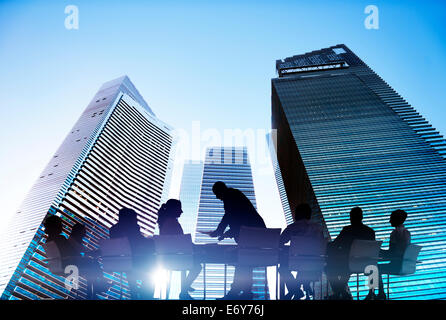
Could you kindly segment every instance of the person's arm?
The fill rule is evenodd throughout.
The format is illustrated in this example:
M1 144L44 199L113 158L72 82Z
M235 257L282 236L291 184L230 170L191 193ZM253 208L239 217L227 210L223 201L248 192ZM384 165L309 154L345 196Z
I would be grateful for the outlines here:
M280 238L279 246L283 246L290 241L290 235L289 228L285 228L283 232L281 233Z
M218 237L222 236L225 230L229 223L229 217L227 213L225 213L216 230L210 233L209 235L212 237Z
M387 250L387 254L388 256L392 256L395 253L396 249L395 251L397 244L397 237L396 230L393 230L390 236L389 245L389 249Z
M163 222L162 234L167 235L174 235L183 234L183 230L182 230L181 226L177 220L173 218L168 218Z
M335 247L339 247L343 245L345 234L346 234L345 227L344 227L339 234L331 243L331 245Z
M390 260L393 254L395 239L395 232L397 231L393 230L390 236L389 243L389 247L386 251L386 249L380 249L380 255L383 259L388 260Z

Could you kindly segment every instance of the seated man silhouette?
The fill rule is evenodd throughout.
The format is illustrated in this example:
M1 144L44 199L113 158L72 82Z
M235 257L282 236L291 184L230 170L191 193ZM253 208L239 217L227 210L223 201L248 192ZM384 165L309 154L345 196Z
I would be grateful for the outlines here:
M255 227L260 228L266 228L264 221L250 201L240 190L233 188L228 188L224 182L218 181L213 186L213 192L218 200L223 201L225 212L216 230L208 234L212 237L218 237L219 242L225 238L234 238L237 243L241 226ZM248 267L235 267L234 279L230 291L221 299L239 299L250 300L253 296L251 291L252 285L252 277L253 269ZM225 231L228 226L229 231Z
M81 256L80 252L74 249L65 236L62 235L63 227L63 223L61 218L55 215L52 215L45 219L44 224L45 232L47 235L46 243L53 241L56 245L59 251L62 260L62 264L64 268L68 265L75 264L77 258Z
M105 283L104 283L102 270L99 265L93 261L82 256L80 248L72 244L72 242L67 239L62 235L63 225L62 219L58 216L52 215L44 221L45 232L48 236L46 242L54 241L61 255L63 269L64 268L69 265L74 265L78 267L80 275L86 278L88 289L92 284L94 292L87 290L87 299L90 299L99 293L105 291Z
M347 284L351 274L349 268L349 255L351 246L354 240L375 240L375 231L362 223L363 216L362 209L358 207L356 207L350 210L350 217L351 225L344 227L335 240L328 244L327 249L327 262L326 273L334 294L329 298L334 299L352 299L351 295L346 291Z
M391 273L397 273L401 270L404 253L411 240L411 233L405 228L404 223L407 217L407 213L403 210L396 210L391 213L390 222L391 226L395 228L390 235L389 246L388 250L380 249L380 256L385 260L390 261L382 264L378 264L379 274L379 292L375 297L374 290L370 290L366 298L367 299L385 300L386 296L384 289L382 278L382 274Z
M72 262L72 258L79 256L80 258L80 253L77 253L67 240L62 234L63 227L62 226L62 220L59 216L52 215L47 218L43 224L45 228L45 232L47 236L46 242L54 241L54 242L59 250L60 254L62 258L62 262L64 267Z
M82 256L82 264L87 271L88 277L94 281L94 290L98 293L107 291L110 285L103 276L103 272L97 259L99 249L94 251L87 248L83 243L83 239L86 235L86 227L80 223L76 223L72 228L70 236L68 239L70 246L77 252L75 253Z
M133 264L134 270L127 275L131 294L131 298L135 300L140 299L152 299L154 292L154 286L152 281L148 280L149 276L154 268L154 248L153 239L144 237L140 232L140 228L137 222L137 214L133 209L123 208L119 210L118 218L119 218L118 222L109 229L110 239L123 238L127 238L130 244L133 258ZM138 287L137 280L141 280L141 288Z
M160 235L180 235L184 234L183 230L178 220L182 213L181 202L175 199L169 199L166 203L162 205L158 212L158 219L159 231ZM182 278L181 289L179 297L182 300L193 300L189 293L189 292L194 290L191 286L195 279L197 278L201 271L201 265L199 262L195 262L193 267L185 278Z
M294 218L295 222L287 226L280 236L280 244L283 248L282 251L279 271L282 278L283 278L289 292L285 296L285 300L293 299L297 300L303 297L304 295L301 288L302 285L306 293L307 299L313 294L312 290L308 281L306 281L298 276L296 280L288 268L288 263L289 247L284 247L284 245L290 241L292 237L297 236L316 238L318 241L325 242L325 241L322 229L317 223L311 222L311 207L305 203L297 206L295 210Z

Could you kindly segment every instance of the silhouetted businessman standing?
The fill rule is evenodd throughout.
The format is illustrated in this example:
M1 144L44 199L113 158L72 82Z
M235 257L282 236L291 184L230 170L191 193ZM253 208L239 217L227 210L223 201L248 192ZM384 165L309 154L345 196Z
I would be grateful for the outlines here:
M237 243L241 226L245 226L262 228L266 228L264 221L251 202L240 190L233 188L228 188L224 182L218 181L213 186L213 192L217 198L223 201L224 205L224 215L216 230L210 233L210 237L218 237L219 241L225 238L234 238ZM252 268L243 267L236 267L234 276L234 280L230 290L224 299L252 299L251 286L252 288ZM229 231L225 231L229 225Z
M375 240L375 231L362 223L363 216L362 209L358 207L356 207L350 210L350 217L351 225L344 227L335 240L328 244L327 251L327 276L333 291L332 299L344 298L349 299L352 297L347 293L346 288L350 275L349 265L348 265L350 249L354 240Z

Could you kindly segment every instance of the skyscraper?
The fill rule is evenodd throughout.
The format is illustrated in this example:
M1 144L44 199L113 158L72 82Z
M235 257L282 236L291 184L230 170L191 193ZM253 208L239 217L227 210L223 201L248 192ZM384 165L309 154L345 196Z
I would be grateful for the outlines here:
M272 133L267 133L266 138L271 157L274 174L278 188L279 195L280 197L284 215L285 219L287 225L293 223L293 217L286 193L279 164L278 163L276 151L275 147L276 141L275 143L275 138L276 132Z
M185 234L190 233L194 241L195 234L198 211L201 187L204 165L203 161L197 162L188 161L184 163L179 199L182 204L182 208L183 212L179 220Z
M200 244L215 243L219 242L216 238L212 238L199 232L212 231L216 229L224 214L223 202L215 197L212 190L213 184L217 181L223 181L229 187L236 188L242 191L256 208L256 201L252 176L251 168L246 147L212 147L207 149L201 186L201 190L196 228L195 243ZM206 299L211 298L218 298L223 296L225 292L224 281L224 266L219 264L206 264ZM254 299L264 299L265 295L265 275L264 268L255 268L253 274L253 289ZM191 294L196 298L202 298L204 294L203 271L193 285L197 290ZM230 285L233 281L234 267L228 266L227 271L226 287L226 292L230 290ZM235 244L234 239L225 239L220 243Z
M276 61L278 78L272 79L272 127L277 130L277 157L289 203L292 208L301 202L309 202L318 215L316 219L327 228L330 237L335 238L343 226L349 225L349 210L356 205L364 210L364 223L375 229L378 240L384 240L383 247L387 247L391 228L388 217L393 210L402 209L409 213L405 225L412 234L412 243L423 246L419 258L422 262L413 276L391 277L391 296L396 299L446 299L446 229L444 225L446 214L446 143L435 129L383 80L348 48L344 44L328 48ZM360 289L363 296L368 290L364 285ZM355 295L356 285L349 287Z
M99 239L108 238L108 229L117 222L118 210L123 207L133 208L138 214L138 221L142 233L147 236L153 234L160 202L167 198L172 164L172 149L174 144L171 133L172 128L159 120L131 82L127 76L106 83L101 87L52 158L26 197L22 205L13 218L12 224L1 241L0 256L0 291L2 299L61 299L85 296L85 281L81 282L81 288L75 292L68 291L64 285L64 278L52 274L44 261L46 257L41 245L45 238L42 222L47 215L58 215L64 220L64 233L69 235L73 224L79 222L87 226L86 246L91 249L97 249ZM119 296L119 278L111 274L106 276L115 283L103 297L112 299ZM124 296L128 296L128 292L124 288Z

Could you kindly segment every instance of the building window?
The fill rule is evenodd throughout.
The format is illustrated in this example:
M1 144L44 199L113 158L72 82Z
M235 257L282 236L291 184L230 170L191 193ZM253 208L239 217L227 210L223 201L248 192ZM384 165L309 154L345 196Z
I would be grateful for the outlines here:
M334 48L333 50L337 55L342 54L347 52L342 48Z

